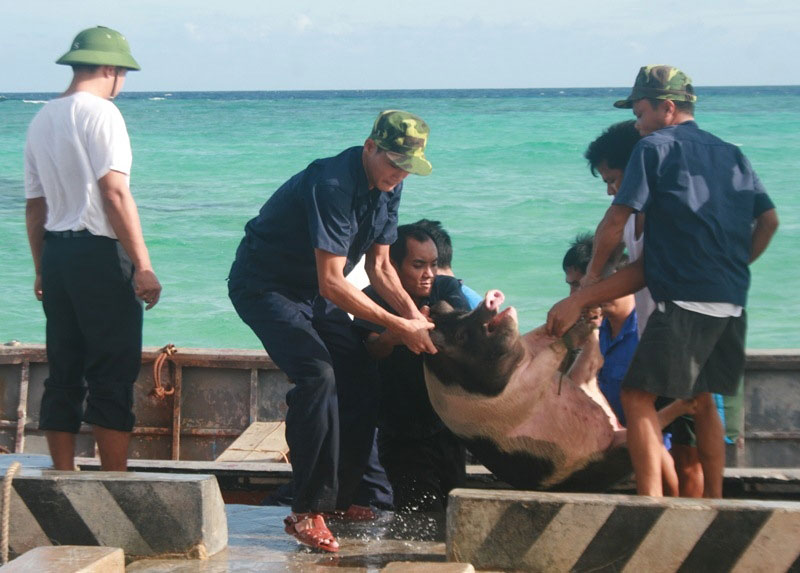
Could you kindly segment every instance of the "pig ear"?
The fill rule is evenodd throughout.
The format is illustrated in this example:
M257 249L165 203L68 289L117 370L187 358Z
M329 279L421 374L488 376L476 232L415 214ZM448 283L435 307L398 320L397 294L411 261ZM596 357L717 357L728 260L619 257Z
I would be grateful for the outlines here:
M435 303L432 309L430 309L432 315L443 315L448 314L454 312L454 308L450 304L445 301L439 301Z

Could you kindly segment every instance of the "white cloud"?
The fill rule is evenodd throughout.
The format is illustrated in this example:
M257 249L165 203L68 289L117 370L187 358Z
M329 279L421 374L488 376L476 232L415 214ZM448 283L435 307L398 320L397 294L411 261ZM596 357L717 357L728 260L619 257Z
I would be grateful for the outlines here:
M51 63L64 51L75 32L94 23L108 25L124 32L147 72L136 77L136 89L312 89L544 87L628 85L640 64L665 61L684 68L701 85L800 83L800 62L787 47L795 44L800 20L800 4L795 0L673 0L669 7L633 0L570 0L550 4L525 0L408 0L400 14L395 4L361 0L333 3L328 0L239 0L222 4L205 0L84 0L78 4L41 0L36 10L30 3L6 3L0 25L0 91L50 90L64 81L64 71ZM389 66L384 51L364 48L388 45L413 46L413 50ZM30 29L36 29L38 41L31 43ZM195 62L203 62L203 73L197 74Z
M645 46L643 43L636 41L629 41L628 44L630 51L637 53L643 53L645 50Z
M184 25L184 29L188 32L189 36L194 37L192 38L200 39L199 26L191 22L185 22Z
M294 27L298 32L303 33L307 31L313 27L313 23L310 17L305 14L299 14L295 19Z

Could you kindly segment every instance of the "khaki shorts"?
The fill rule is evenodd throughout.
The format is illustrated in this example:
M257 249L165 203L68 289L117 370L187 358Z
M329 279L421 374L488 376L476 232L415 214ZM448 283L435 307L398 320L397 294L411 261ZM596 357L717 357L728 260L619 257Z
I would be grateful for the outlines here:
M709 392L730 396L736 394L744 370L745 354L746 315L744 309L740 317L717 318L686 310L668 301L663 312L656 309L650 317L633 359L621 387L642 390L660 396L675 398L690 398L700 393Z

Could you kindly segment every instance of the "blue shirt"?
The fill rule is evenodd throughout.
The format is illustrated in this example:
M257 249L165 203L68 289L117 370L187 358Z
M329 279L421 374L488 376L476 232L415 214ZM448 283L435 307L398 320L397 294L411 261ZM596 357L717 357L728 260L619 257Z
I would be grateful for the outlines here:
M627 318L616 337L611 337L611 327L608 319L603 319L599 331L599 346L604 359L603 365L597 374L598 384L601 391L611 406L621 424L625 425L625 418L620 398L621 385L638 344L638 320L635 308Z
M459 280L459 282L461 285L461 291L468 303L470 309L476 308L485 298Z
M627 206L646 213L644 233L644 264L645 280L655 302L670 301L724 302L745 306L750 279L749 264L751 245L751 226L754 219L774 206L747 159L737 147L699 129L693 120L652 132L637 144L625 169L625 176L613 204Z
M376 243L388 245L395 241L402 182L390 192L370 189L362 162L362 145L348 149L334 157L316 160L281 186L262 207L258 215L246 224L244 237L238 249L231 276L242 274L254 278L265 287L295 289L306 294L318 291L315 248L347 258L344 274L348 274L363 255Z

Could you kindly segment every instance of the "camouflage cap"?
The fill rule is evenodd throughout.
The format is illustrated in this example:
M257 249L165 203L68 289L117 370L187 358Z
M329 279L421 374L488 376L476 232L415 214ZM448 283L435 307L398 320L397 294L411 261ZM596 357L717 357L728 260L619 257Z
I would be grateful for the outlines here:
M373 140L379 148L389 152L389 158L395 166L408 172L419 175L427 175L431 173L432 167L429 161L423 156L429 133L429 127L421 118L408 112L396 110L385 110L378 115L369 138Z
M690 77L677 68L666 65L655 65L653 66L643 66L639 71L630 95L625 99L614 102L614 106L618 108L632 108L634 102L640 99L649 98L678 101L695 102L697 98L694 92Z

